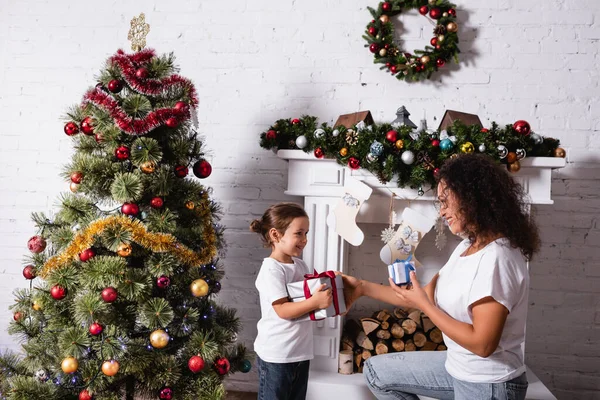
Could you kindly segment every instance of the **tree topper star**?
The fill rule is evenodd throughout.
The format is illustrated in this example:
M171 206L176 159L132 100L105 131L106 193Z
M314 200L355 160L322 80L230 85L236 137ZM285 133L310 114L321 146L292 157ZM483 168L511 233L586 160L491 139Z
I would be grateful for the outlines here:
M133 51L139 51L143 49L146 45L146 37L149 32L150 28L149 24L145 23L145 14L141 13L138 17L133 18L130 23L131 27L128 33L128 38L131 42L131 47Z

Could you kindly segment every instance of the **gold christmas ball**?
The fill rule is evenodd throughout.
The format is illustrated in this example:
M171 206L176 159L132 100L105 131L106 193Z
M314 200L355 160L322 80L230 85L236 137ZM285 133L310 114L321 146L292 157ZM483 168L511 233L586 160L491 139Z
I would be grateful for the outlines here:
M79 184L72 182L70 184L70 188L71 192L75 193L77 192L79 188Z
M445 38L445 36L443 35L439 35L438 38L438 42L443 42Z
M507 155L506 160L508 164L511 164L517 161L518 160L517 156L515 152L509 152Z
M384 48L379 50L379 54L382 58L383 57L387 54L387 50Z
M473 153L475 149L473 144L470 142L465 142L465 143L461 145L461 151L464 153Z
M448 32L457 32L458 30L458 26L455 22L451 22L447 24L446 28Z
M125 243L121 243L118 247L117 252L118 255L122 257L126 257L130 256L132 252L132 248L130 244Z
M64 359L63 360L61 364L61 368L63 372L68 374L73 373L78 370L78 361L76 358L72 357L68 357Z
M114 376L118 373L120 366L118 361L114 360L108 360L110 361L105 361L102 365L102 371L105 375L110 377Z
M347 156L348 152L348 149L344 147L345 148L340 149L339 154L343 157Z
M161 349L167 346L169 342L170 338L168 334L163 330L159 329L152 332L150 336L150 342L153 347L159 349Z
M448 17L449 13L448 15L448 12L443 12L442 16L445 18Z
M395 142L395 145L398 150L399 149L403 149L404 147L404 141L401 139L400 139Z
M554 155L555 157L559 157L563 158L566 157L566 153L564 149L559 147L554 150Z
M430 57L425 55L426 56L422 56L421 59L420 59L423 64L426 64L430 62Z
M186 208L190 210L192 210L196 207L195 206L194 202L190 201L187 201L185 204Z
M508 170L511 172L515 173L519 171L521 167L519 161L517 160L509 164L508 165Z
M383 15L379 18L381 22L382 23L384 24L389 22L389 16L385 15Z
M153 173L156 169L156 163L153 161L147 161L143 163L142 163L140 167L140 168L144 173L148 174Z
M196 279L191 283L190 288L190 289L192 293L195 297L202 297L207 295L209 291L209 287L205 280L201 279Z
M40 302L38 300L34 300L32 304L32 308L37 311L40 311L42 308Z

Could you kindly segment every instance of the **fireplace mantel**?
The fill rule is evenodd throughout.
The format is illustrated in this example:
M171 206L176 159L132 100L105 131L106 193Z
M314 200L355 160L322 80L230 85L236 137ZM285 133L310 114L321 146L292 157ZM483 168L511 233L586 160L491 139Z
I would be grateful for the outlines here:
M276 156L289 161L287 195L304 197L304 205L310 219L311 228L308 243L303 252L303 257L307 264L319 271L332 270L348 272L348 243L327 226L326 220L329 213L344 193L344 182L349 179L358 179L373 189L372 195L361 207L356 220L360 223L389 223L390 195L394 192L394 205L398 217L407 205L425 215L436 217L434 205L435 192L424 186L425 194L419 197L417 190L398 188L394 181L383 184L371 173L363 169L353 170L339 164L334 159L319 159L300 150L279 150ZM341 316L315 322L314 327L315 358L312 362L307 399L314 400L334 397L360 400L373 398L365 385L362 374L342 375L337 373L340 341L343 321ZM551 170L565 166L565 158L530 157L521 160L521 170L513 175L522 185L529 198L529 204L553 204L551 196ZM556 399L532 372L528 371L530 385L527 398L546 399ZM426 263L435 270L442 266L446 258L433 256Z

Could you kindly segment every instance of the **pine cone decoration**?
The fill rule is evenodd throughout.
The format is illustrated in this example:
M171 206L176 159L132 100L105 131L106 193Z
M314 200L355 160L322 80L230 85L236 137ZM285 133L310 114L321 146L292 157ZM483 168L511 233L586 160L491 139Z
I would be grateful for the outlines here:
M445 34L446 32L446 27L442 25L436 25L436 26L433 31L435 35Z

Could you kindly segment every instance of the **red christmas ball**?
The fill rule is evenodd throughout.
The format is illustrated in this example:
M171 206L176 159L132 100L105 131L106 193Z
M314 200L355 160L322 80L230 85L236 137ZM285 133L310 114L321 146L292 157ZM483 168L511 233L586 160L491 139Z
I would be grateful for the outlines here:
M44 238L40 236L36 235L29 239L27 245L29 250L34 253L39 253L43 252L46 247L46 242Z
M117 93L121 91L123 87L123 83L120 80L114 79L108 83L108 87L109 91L113 93Z
M190 358L188 362L188 368L189 368L191 372L196 373L200 372L204 367L205 363L202 357L195 355Z
M435 47L437 50L441 49L441 45L440 44L436 44L438 45L435 45Z
M139 207L137 204L133 203L124 203L121 208L122 213L126 215L133 216L137 215L139 212Z
M527 121L523 120L518 120L513 124L513 128L516 132L520 134L520 135L527 136L530 134L531 130L530 125Z
M435 168L433 171L434 177L438 178L437 177L440 171L440 168Z
M432 141L431 139L431 143L433 147L439 147L440 143L441 142L437 139L433 139Z
M36 276L36 271L34 266L32 265L26 265L28 266L24 267L23 272L22 272L25 279L30 280L34 279Z
M18 322L19 321L23 318L23 314L20 312L16 312L15 314L14 312L13 319Z
M173 390L169 387L165 387L161 389L159 395L159 399L164 400L171 400L173 397Z
M379 49L379 47L376 43L372 43L369 47L369 49L372 53L376 53Z
M182 101L177 101L174 107L174 108L178 110L186 110L188 108L188 104Z
M150 204L152 208L156 208L157 209L162 207L164 203L162 198L160 197L155 197L151 199Z
M180 178L182 178L186 177L188 173L188 169L187 166L179 165L177 166L176 166L174 171L176 176Z
M83 178L83 173L79 171L74 171L76 172L71 173L70 178L73 183L80 184Z
M382 5L383 12L384 11L390 11L392 7L390 2L384 2Z
M368 28L368 31L370 35L375 36L377 34L377 30L376 28L371 26L371 27Z
M193 172L195 176L201 179L204 179L211 175L212 171L212 167L208 161L204 160L198 160L193 166Z
M456 16L456 10L452 8L448 10L448 14L454 17Z
M115 151L115 155L117 159L123 161L129 159L130 155L130 150L128 147L124 146L119 146Z
M90 259L94 257L96 255L94 250L92 248L88 248L79 254L79 257L82 262L86 262Z
M314 156L319 159L324 157L324 153L322 149L319 147L317 147L314 151Z
M167 119L165 123L168 127L172 128L176 128L179 124L179 122L176 117L171 117Z
M386 136L386 140L390 142L395 143L397 140L397 131L393 130L391 130L387 132Z
M486 128L482 128L481 127L480 132L484 133L488 133L489 131L490 130Z
M436 60L436 66L439 67L443 67L445 64L445 60L444 60L440 58Z
M148 77L148 70L144 67L140 67L142 68L138 68L135 73L137 78L142 79L144 79Z
M50 291L51 295L55 300L59 300L63 299L66 295L66 289L58 285L56 285L52 287Z
M118 295L117 291L115 288L111 287L107 287L101 292L101 296L104 302L108 303L112 303L113 302L117 299Z
M272 140L276 138L276 131L274 130L271 130L267 131L265 136L267 140Z
M397 67L396 65L392 65L390 68L390 71L395 74L397 71Z
M419 13L422 15L426 15L429 11L429 10L428 6L424 5L419 8Z
M69 135L67 136L72 136L78 133L79 131L79 129L76 123L72 122L69 122L65 124L64 129L65 134Z
M94 128L92 122L92 118L88 116L82 120L81 125L80 123L81 130L84 134L89 135L93 135L94 133Z
M296 125L300 123L300 119L296 118L292 119L291 123L294 125Z
M229 360L223 357L221 357L216 360L214 364L215 369L219 375L224 375L228 373L230 369L230 365Z
M170 279L168 276L164 275L163 275L158 278L157 279L157 286L162 289L166 289L170 284Z
M95 139L97 143L101 143L104 139L102 135L98 133L95 134Z
M355 170L360 168L360 162L358 158L354 157L350 157L348 162L348 166L352 169Z
M103 329L104 329L102 325L96 322L93 322L89 327L89 331L91 335L96 336L100 335L103 331Z
M79 400L93 400L93 397L86 388L79 393Z
M432 19L437 19L441 18L442 14L442 12L440 8L439 7L435 7L430 10L429 14Z
M438 43L438 39L437 37L433 37L430 41L431 46L436 46Z

